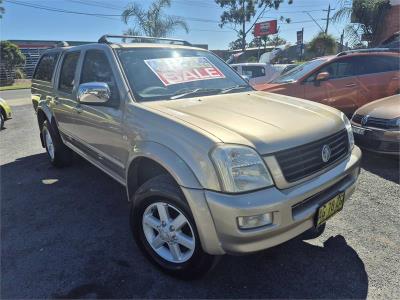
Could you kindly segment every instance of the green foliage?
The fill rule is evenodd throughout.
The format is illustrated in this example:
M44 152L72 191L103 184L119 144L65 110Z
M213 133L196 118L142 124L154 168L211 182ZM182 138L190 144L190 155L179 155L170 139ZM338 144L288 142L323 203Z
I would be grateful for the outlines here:
M363 35L369 37L369 41L372 46L377 44L379 41L377 40L380 28L386 13L390 7L390 0L354 0L350 7L346 1L342 0L341 3L341 8L334 14L332 18L334 22L340 22L344 20L349 20L352 24L347 25L345 29L346 37L349 41L351 45L360 44L362 39L361 38Z
M0 0L0 18L1 20L2 16L5 12L5 10L3 6L2 7L3 0Z
M126 25L132 18L134 21L134 27L127 30L124 34L137 35L143 35L157 37L165 37L175 31L179 27L186 31L187 34L190 31L187 24L184 19L179 17L166 15L163 13L164 9L170 7L171 3L171 0L157 0L151 4L147 10L143 9L141 5L135 2L128 5L122 14L122 20Z
M25 79L26 77L24 72L21 68L17 68L15 72L15 78L18 79Z
M8 41L1 41L0 44L0 59L2 64L4 64L5 68L9 70L11 70L15 68L15 66L19 65L24 64L25 60L25 57L20 50L17 45L14 44Z
M266 10L268 8L273 8L277 10L279 8L280 4L284 2L284 0L214 0L224 11L220 17L220 21L219 25L221 28L229 24L231 25L232 29L236 31L239 39L242 39L241 46L242 44L242 50L245 50L246 38L249 33L253 28L255 24ZM253 18L255 18L248 28L246 27L247 23ZM289 23L291 19L281 17L281 19ZM292 4L293 0L288 0L288 4Z
M335 38L331 35L323 33L325 32L321 32L315 36L310 42L308 45L309 50L313 52L318 56L322 56L336 53L336 43Z
M243 48L243 46L242 42L244 41L240 38L234 41L229 44L229 49L234 50L242 49L247 47L248 46L247 43L246 43Z

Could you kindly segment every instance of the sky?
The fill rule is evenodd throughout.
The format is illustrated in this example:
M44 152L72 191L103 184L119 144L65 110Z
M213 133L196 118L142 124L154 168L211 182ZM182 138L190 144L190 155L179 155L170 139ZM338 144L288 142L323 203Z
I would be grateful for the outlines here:
M91 41L97 41L100 36L107 33L120 34L129 27L121 21L119 16L91 16L49 11L15 4L32 5L85 13L111 15L119 15L124 8L130 3L137 2L145 8L149 6L151 0L2 0L5 13L0 21L0 39L58 40ZM223 10L212 0L172 0L172 6L165 11L166 14L181 16L186 20L189 26L189 34L180 29L176 30L170 37L180 38L196 44L208 44L210 49L227 49L230 42L237 38L236 32L227 26L222 28L218 26L220 16ZM304 29L304 42L308 41L320 31L319 27L312 19L313 17L324 30L326 23L322 18L326 18L328 5L337 10L341 4L341 0L293 0L293 4L289 5L286 0L277 11L273 9L266 11L260 21L277 19L281 16L291 19L291 24L286 24L278 21L279 36L285 39L292 44L296 44L296 31ZM347 22L336 23L330 22L328 32L338 39ZM307 13L311 14L312 18Z

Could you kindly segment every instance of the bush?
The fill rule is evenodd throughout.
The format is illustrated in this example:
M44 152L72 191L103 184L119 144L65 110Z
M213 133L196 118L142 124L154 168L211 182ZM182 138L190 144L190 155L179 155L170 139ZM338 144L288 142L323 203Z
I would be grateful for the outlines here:
M19 68L17 68L15 72L15 79L25 79L26 77L23 70Z

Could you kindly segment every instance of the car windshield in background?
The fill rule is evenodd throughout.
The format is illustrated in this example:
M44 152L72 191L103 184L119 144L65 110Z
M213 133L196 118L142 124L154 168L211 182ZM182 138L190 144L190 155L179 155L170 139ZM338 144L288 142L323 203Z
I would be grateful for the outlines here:
M184 49L156 48L133 48L128 49L116 49L117 52L130 85L138 101L170 100L231 92L232 93L252 90L248 83L235 72L231 68L210 52L200 50Z
M272 83L287 83L296 81L305 75L319 66L326 62L326 59L317 59L305 63L300 65L296 67L272 81Z

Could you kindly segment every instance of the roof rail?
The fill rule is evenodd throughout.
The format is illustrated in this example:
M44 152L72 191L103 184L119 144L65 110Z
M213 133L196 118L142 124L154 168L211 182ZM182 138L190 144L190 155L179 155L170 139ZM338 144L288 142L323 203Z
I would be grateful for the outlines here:
M130 39L134 40L135 43L164 43L168 44L179 45L192 46L192 44L184 40L167 38L150 37L146 36L121 35L113 35L108 34L101 36L97 43L102 43L111 44L113 43L109 41L109 38L115 38L122 39L124 43L126 39Z
M379 52L400 52L400 49L396 48L369 48L367 49L359 49L344 51L337 54L336 56L343 56L349 54L356 53L360 53Z

